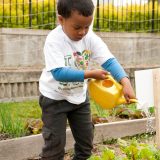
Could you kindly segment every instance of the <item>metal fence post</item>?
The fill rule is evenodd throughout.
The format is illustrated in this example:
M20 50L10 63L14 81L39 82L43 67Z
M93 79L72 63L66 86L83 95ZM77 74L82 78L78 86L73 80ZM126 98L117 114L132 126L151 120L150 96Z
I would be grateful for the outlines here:
M32 28L32 0L29 0L29 28Z
M99 0L97 0L97 25L96 23L97 26L96 27L98 32L100 30L99 21Z
M152 0L152 21L150 22L152 22L151 26L152 24L151 28L152 26L151 31L152 32L154 32L154 16L155 10L154 12L155 7L155 3L154 2L156 1Z

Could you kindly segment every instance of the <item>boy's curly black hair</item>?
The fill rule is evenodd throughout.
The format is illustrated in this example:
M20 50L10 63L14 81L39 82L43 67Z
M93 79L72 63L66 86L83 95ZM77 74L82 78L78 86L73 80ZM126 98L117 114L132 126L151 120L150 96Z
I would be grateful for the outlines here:
M57 8L58 12L58 14L65 18L69 18L71 15L72 11L78 11L80 15L82 15L86 17L90 16L92 15L94 10L94 6L92 0L58 0Z

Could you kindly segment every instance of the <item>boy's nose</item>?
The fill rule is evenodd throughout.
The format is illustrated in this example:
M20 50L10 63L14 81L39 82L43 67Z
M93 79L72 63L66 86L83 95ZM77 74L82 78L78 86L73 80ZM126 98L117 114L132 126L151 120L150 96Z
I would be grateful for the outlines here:
M83 30L80 31L79 34L81 36L85 35L86 32L84 28Z

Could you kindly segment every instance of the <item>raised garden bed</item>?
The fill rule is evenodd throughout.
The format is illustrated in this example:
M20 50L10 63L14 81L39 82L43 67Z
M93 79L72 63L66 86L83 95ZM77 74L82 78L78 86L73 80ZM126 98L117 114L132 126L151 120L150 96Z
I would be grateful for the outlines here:
M42 125L40 118L41 114L36 100L33 102L16 103L6 104L2 104L1 109L5 108L5 110L0 110L1 116L3 118L1 124L2 122L3 129L0 135L0 159L10 160L17 159L15 160L29 159L31 157L37 157L41 150L43 143L42 135L36 133L40 133ZM119 138L127 136L132 136L136 134L140 134L146 132L147 119L145 115L142 111L136 110L134 106L121 106L109 111L103 110L99 107L91 100L91 106L93 118L93 122L95 123L95 131L94 144L100 143L107 139L112 138ZM67 134L66 151L73 149L74 141L70 129L67 129ZM25 122L26 130L28 131L22 130L22 126L16 124L22 124L18 121ZM13 137L18 135L22 134L20 138L15 138ZM153 116L153 126L155 126L154 118ZM27 135L23 136L23 133L27 133ZM9 131L10 135L6 132ZM4 122L10 122L9 123ZM67 154L66 159L67 159Z
M9 160L13 160L13 156L15 160L21 160L26 159L32 157L36 157L40 153L43 143L42 134L37 134L39 135L35 135L24 137L0 141L0 159ZM132 136L138 134L144 133L146 132L146 128L147 120L146 118L142 118L144 119L129 120L117 122L108 123L98 124L95 125L95 131L94 144L100 143L107 139L112 138L119 138L128 136ZM70 129L67 129L67 134L66 151L73 149L74 143L74 142ZM155 126L155 119L154 117L150 119L153 120L153 126Z

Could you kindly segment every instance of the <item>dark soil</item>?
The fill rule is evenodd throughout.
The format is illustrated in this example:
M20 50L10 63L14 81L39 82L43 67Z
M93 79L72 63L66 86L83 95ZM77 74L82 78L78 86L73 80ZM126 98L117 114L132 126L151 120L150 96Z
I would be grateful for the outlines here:
M0 141L3 140L11 139L11 137L10 136L6 134L0 133Z

